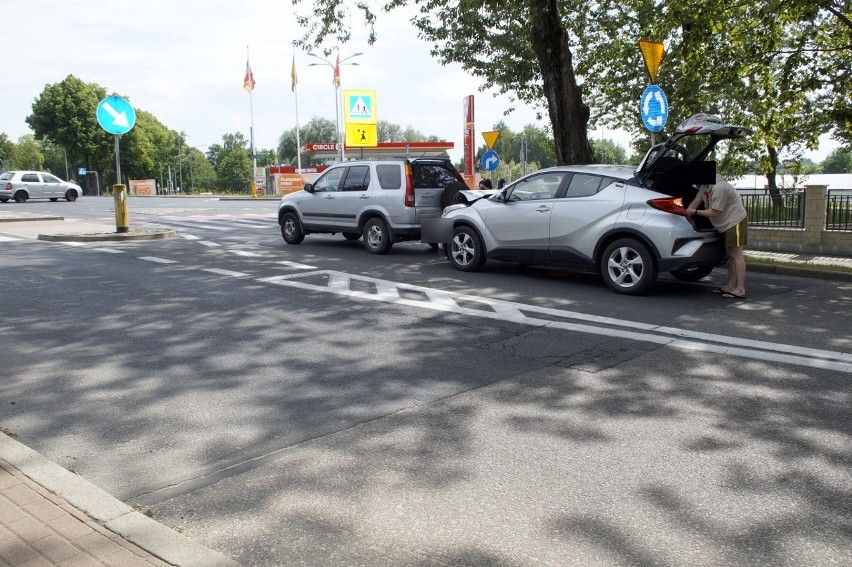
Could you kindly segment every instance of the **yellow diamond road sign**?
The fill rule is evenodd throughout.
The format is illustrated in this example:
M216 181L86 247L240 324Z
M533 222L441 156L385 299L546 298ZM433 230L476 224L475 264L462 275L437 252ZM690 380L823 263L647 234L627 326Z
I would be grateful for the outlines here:
M500 133L499 131L491 131L487 132L483 132L482 135L487 145L488 149L492 149L494 144L498 138Z
M662 42L649 40L640 40L638 43L649 75L651 84L656 84L657 74L662 61L664 50L664 46Z

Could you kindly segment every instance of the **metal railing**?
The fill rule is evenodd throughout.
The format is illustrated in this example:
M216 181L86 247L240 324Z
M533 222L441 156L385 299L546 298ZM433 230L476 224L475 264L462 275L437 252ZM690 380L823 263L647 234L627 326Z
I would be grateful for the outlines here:
M827 191L826 196L826 225L825 229L828 231L848 231L852 230L852 189L837 189Z
M777 228L804 228L805 194L799 191L791 193L783 193L773 196L768 193L762 194L745 194L741 195L745 207L748 213L748 222L750 226L757 226Z

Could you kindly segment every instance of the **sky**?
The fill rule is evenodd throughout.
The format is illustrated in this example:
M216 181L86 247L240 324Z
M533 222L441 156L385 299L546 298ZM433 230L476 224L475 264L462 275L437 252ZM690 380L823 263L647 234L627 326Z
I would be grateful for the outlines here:
M149 112L168 128L186 133L188 145L202 148L222 141L223 134L240 131L248 140L253 123L257 149L275 149L282 133L317 117L335 120L335 91L332 81L333 69L298 51L294 51L298 82L296 95L291 90L290 73L294 55L293 40L301 36L290 0L257 0L247 3L230 0L124 0L117 2L82 0L5 0L3 10L3 85L0 89L0 131L14 141L31 132L25 120L46 85L60 82L70 74L127 98L133 107ZM358 52L363 54L352 59L358 66L341 66L341 89L376 90L376 117L454 143L450 158L461 161L464 122L462 101L466 95L475 95L476 145L484 144L481 134L502 119L515 132L537 121L535 109L524 106L504 117L510 103L508 95L494 96L495 90L480 92L481 80L468 75L457 64L443 66L429 54L430 44L418 38L406 12L380 13L377 42L370 47L357 13L352 15L353 39L340 47L341 60ZM590 137L611 139L626 148L630 138L625 132L596 130ZM242 88L247 56L257 85L251 95ZM819 150L806 155L820 162L833 147L826 137ZM335 52L326 58L334 62Z

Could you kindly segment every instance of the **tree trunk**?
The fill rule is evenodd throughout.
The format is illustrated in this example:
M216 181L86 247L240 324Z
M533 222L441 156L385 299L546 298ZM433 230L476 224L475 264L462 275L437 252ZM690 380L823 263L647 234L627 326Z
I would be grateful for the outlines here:
M766 173L767 181L767 186L770 197L774 207L779 208L783 206L783 200L777 184L776 176L777 172L778 160L777 149L772 146L767 146L767 151L769 159L769 168Z
M556 0L529 0L531 19L531 39L543 80L543 90L548 103L548 110L553 130L557 163L561 165L592 163L593 157L587 134L587 127L590 114L589 108L583 102L577 85L565 30L562 24Z

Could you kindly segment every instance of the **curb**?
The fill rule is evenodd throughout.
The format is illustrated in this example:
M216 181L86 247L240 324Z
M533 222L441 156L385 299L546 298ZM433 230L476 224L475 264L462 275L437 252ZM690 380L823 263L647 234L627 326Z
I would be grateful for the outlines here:
M148 240L170 238L179 236L177 231L169 229L136 229L126 233L109 232L101 233L65 234L38 234L38 240L51 241L72 241L76 242L109 241Z
M142 514L81 477L74 474L5 434L0 433L0 457L36 483L57 495L104 527L156 557L171 564L186 567L240 567L239 563L218 552L212 550Z
M823 270L816 268L792 266L774 264L758 263L749 263L746 261L746 272L750 272L795 277L799 277L847 282L852 282L852 273L832 270Z

